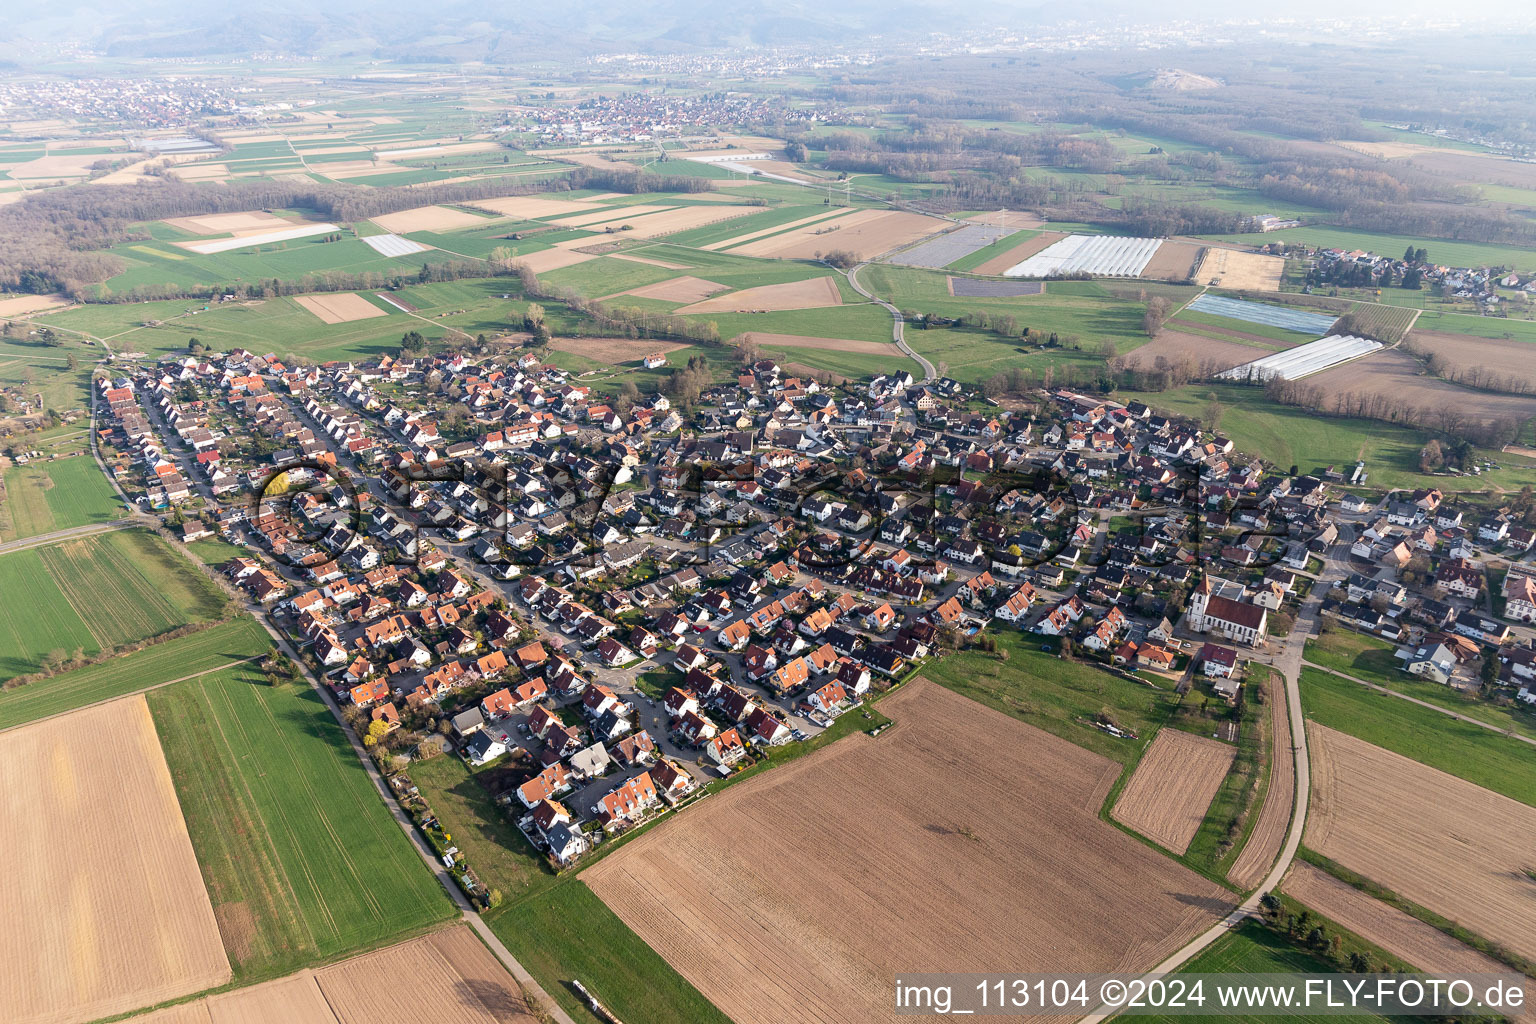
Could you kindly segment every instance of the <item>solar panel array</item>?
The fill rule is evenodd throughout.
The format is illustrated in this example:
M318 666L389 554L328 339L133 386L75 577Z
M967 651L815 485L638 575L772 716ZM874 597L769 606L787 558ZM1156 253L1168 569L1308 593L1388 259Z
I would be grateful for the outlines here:
M1336 316L1206 294L1198 295L1187 308L1201 312L1308 334L1321 335L1327 332L1337 320Z
M1111 236L1070 235L1004 272L1003 276L1040 278L1071 273L1085 273L1096 276L1134 277L1142 272L1162 243L1162 239Z
M1217 374L1219 378L1254 383L1262 383L1272 378L1295 380L1385 347L1380 342L1350 335L1332 335L1282 352L1277 352Z

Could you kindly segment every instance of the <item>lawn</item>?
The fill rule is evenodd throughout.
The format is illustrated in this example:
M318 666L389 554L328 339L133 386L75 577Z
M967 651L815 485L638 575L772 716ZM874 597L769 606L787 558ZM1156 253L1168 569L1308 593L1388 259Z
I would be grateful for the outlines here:
M235 557L245 556L249 553L247 549L239 545L232 544L216 537L211 537L191 542L185 545L187 551L203 564L215 566L220 565Z
M126 514L123 505L107 479L90 456L82 455L9 468L4 472L5 501L0 513L0 524L8 513L9 527L0 525L0 541L11 541L71 528L114 520Z
M1179 974L1302 974L1337 973L1337 968L1324 959L1297 947L1268 927L1253 921L1245 921L1180 968ZM1344 1015L1284 1014L1285 1019L1303 1022L1332 1022L1336 1024L1355 1022L1384 1021L1390 1018L1372 1014ZM1186 1014L1124 1014L1119 1019L1171 1024L1189 1020ZM1220 1019L1228 1024L1259 1024L1277 1019L1279 1015L1229 1013L1220 1015ZM1217 997L1208 984L1206 994L1207 1008L1217 1005Z
M581 1024L599 1021L574 994L568 982L578 979L625 1024L668 1024L685 1021L691 1024L728 1024L728 1019L629 928L577 878L567 878L539 895L510 906L490 919L491 928L551 996Z
M190 571L158 536L141 529L98 534L0 555L0 592L28 598L0 603L0 637L7 639L0 657L0 679L35 671L51 652L67 658L77 651L87 656L191 623L211 619L222 611L226 600L204 577Z
M461 758L454 756L443 756L413 762L407 774L464 854L471 867L487 889L499 889L507 901L517 900L546 888L555 877L515 825L511 815L522 812L522 804L514 804L510 810L498 807Z
M924 667L924 677L1044 730L1127 765L1134 764L1177 702L1170 683L1166 690L1126 680L1088 663L1067 661L1041 651L1039 642L1009 630L996 636L999 653L1007 651L1006 662L996 655L973 650L949 655ZM1094 717L1102 712L1121 727L1136 731L1138 740L1116 738L1091 724Z
M1536 748L1473 724L1460 721L1389 695L1373 691L1318 669L1303 668L1300 681L1304 711L1310 719L1527 804L1536 805Z
M255 666L241 666L152 691L148 699L237 982L247 983L288 973L307 963L375 945L453 916L455 908L390 814L341 729L317 693L304 684L266 685Z
M1501 706L1404 672L1394 654L1394 647L1385 641L1343 629L1334 629L1325 634L1307 641L1305 658L1312 663L1360 678L1392 690L1495 726L1502 730L1512 730L1531 738L1536 738L1536 715L1518 705Z
M252 618L242 617L135 652L0 692L0 730L9 728L102 701L116 698L270 651L271 637Z
M1372 487L1425 487L1427 478L1417 470L1419 452L1431 436L1413 428L1369 420L1320 416L1300 408L1286 406L1266 398L1260 389L1238 385L1214 385L1201 383L1162 392L1116 392L1115 399L1125 403L1137 398L1156 410L1198 420L1203 418L1213 394L1223 407L1218 430L1233 441L1238 454L1262 458L1283 468L1296 463L1302 473L1316 473L1329 466L1351 467L1357 459L1365 459ZM1496 486L1516 489L1528 482L1536 482L1536 470L1496 454L1490 456L1509 467L1472 477L1435 476L1432 484L1448 491L1485 489Z

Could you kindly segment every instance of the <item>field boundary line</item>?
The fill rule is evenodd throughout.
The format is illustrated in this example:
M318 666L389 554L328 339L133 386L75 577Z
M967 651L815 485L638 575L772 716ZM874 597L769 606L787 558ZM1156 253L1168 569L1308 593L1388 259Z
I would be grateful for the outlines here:
M246 658L236 660L182 677L165 681L115 696L92 702L8 727L0 728L0 734L69 714L130 697L144 694L171 685L192 680L211 673L220 671L261 659L267 655L253 655ZM39 684L47 680L38 680Z

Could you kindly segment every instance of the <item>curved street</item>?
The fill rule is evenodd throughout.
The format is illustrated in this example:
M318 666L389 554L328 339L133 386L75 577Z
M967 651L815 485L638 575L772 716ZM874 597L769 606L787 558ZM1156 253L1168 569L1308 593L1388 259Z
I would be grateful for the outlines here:
M851 286L861 295L885 308L893 316L893 341L902 352L921 366L924 376L923 381L933 380L937 375L933 364L910 348L904 339L904 317L896 306L876 296L860 284L857 278L858 271L869 265L867 261L847 271L846 276Z

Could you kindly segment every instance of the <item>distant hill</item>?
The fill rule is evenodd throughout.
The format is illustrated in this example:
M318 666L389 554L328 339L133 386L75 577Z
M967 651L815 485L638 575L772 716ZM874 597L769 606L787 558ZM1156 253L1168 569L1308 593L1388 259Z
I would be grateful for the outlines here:
M7 5L0 12L0 55L14 50L24 59L27 39L73 38L118 58L241 55L266 51L297 55L510 63L585 52L628 50L658 52L799 45L821 42L856 47L868 40L899 45L955 30L953 7L938 0L834 0L734 0L729 4L692 0L663 0L642 4L618 0L519 0L515 3L451 0L427 6L403 0L257 0L235 7L190 0L136 0L110 5L64 0L44 5ZM1038 20L1045 0L983 0L966 8L967 24L1023 26Z

